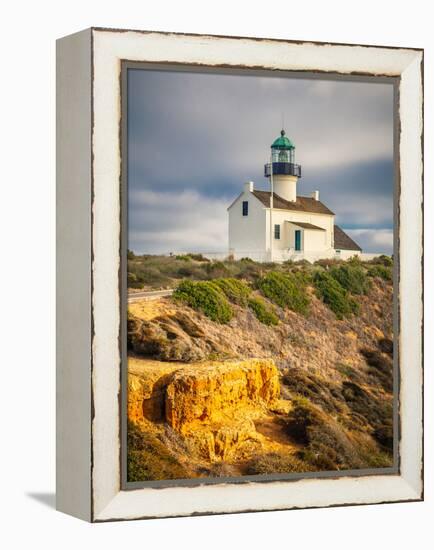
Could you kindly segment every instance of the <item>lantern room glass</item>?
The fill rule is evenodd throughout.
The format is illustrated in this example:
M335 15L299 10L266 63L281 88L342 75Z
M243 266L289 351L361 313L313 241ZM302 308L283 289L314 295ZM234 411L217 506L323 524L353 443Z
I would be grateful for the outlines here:
M295 149L281 149L273 148L272 151L272 162L275 163L275 162L284 163L284 162L294 164L295 162Z

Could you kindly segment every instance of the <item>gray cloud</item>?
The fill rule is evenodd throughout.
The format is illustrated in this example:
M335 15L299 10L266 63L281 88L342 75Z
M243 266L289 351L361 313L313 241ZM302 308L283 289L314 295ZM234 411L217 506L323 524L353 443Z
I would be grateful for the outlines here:
M283 112L288 135L296 145L297 162L302 163L303 171L299 192L306 194L313 189L320 189L322 200L335 211L342 226L355 229L392 228L393 152L393 90L390 84L297 79L270 77L134 70L129 72L128 109L128 149L130 246L138 252L199 248L213 250L226 246L227 228L226 207L239 192L244 180L253 179L257 187L267 188L262 171L269 154L269 146L279 132Z
M364 252L391 254L393 253L393 230L389 229L346 229L347 233L361 246Z
M227 249L227 200L210 197L202 195L195 190L187 190L179 192L157 192L147 190L133 192L130 198L129 215L134 221L129 228L129 249L150 253L189 252L217 252Z

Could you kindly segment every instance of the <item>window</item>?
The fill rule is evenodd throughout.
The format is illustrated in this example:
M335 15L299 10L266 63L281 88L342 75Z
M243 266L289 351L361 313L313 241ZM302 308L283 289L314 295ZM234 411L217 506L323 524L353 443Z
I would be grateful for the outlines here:
M280 240L280 226L281 225L277 224L275 225L274 226L274 238L278 240Z
M248 201L243 201L242 204L242 215L244 216L248 216Z

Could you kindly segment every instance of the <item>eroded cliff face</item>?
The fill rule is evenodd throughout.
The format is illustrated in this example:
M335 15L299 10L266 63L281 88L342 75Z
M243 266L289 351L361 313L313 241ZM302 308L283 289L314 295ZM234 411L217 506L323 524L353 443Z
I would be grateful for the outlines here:
M261 434L256 430L255 421L266 418L272 409L284 406L279 401L280 387L278 370L271 359L251 359L242 361L194 363L186 365L130 358L128 400L128 411L129 419L135 422L167 423L171 428L191 441L199 455L212 460L225 459L239 452L241 447L246 447L246 452L254 446L261 447L263 442Z

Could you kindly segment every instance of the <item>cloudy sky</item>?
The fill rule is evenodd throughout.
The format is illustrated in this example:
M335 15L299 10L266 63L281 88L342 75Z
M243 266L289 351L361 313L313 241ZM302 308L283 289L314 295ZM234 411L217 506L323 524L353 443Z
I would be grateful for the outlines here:
M298 183L298 194L305 195L318 188L321 201L336 213L336 222L358 242L365 252L392 252L393 212L393 88L391 84L368 83L225 74L197 73L129 69L128 75L128 180L129 248L138 253L162 253L186 251L221 252L227 250L227 207L240 192L244 181L253 180L257 189L268 189L268 182L263 175L263 164L268 161L271 144L279 134L283 117L286 133L296 146L296 162L302 165L302 177Z

